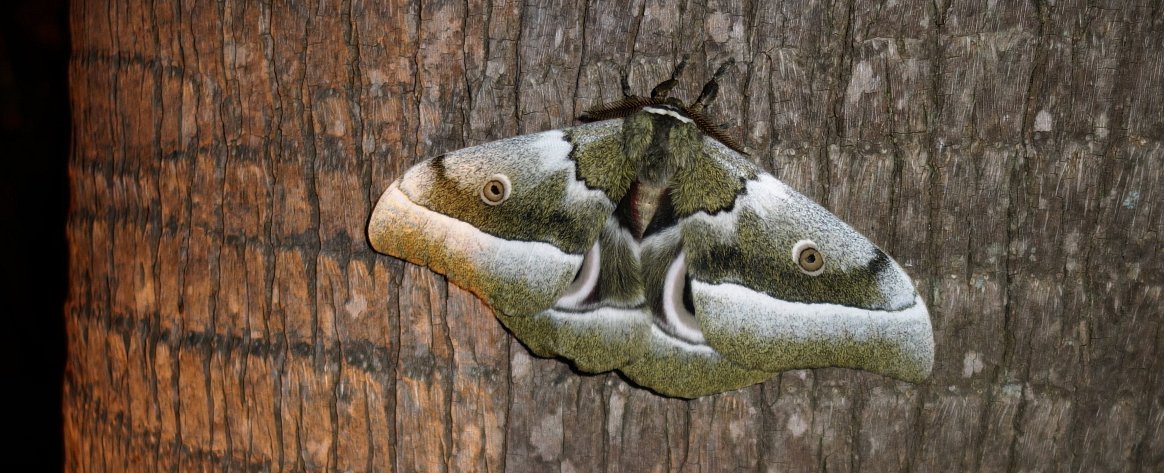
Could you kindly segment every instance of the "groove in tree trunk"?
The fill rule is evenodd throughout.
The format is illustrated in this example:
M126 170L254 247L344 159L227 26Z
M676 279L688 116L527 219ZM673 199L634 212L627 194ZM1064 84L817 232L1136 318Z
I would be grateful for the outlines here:
M1161 188L1164 165L1164 9L1159 2L893 2L632 2L339 2L281 5L256 2L78 1L72 2L73 200L69 220L71 290L66 309L70 349L64 405L68 471L550 471L1159 471L1164 465ZM622 69L638 92L650 89L685 52L693 61L676 95L691 98L715 65L730 57L737 61L709 115L733 128L760 163L879 243L915 278L933 316L938 359L931 380L918 386L848 369L787 371L762 385L691 401L667 399L629 385L615 374L579 375L561 361L533 358L473 296L429 271L371 252L363 232L372 203L393 178L425 156L513 135L566 126L586 107L618 97Z

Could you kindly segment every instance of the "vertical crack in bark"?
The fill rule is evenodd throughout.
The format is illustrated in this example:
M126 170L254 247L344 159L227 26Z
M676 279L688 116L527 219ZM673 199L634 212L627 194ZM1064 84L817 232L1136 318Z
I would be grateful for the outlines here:
M841 39L837 45L838 57L833 64L832 79L827 98L831 116L826 116L824 142L817 160L817 175L821 177L820 182L815 186L818 193L817 200L830 207L832 177L830 171L831 163L830 148L836 144L839 154L843 154L846 136L845 131L846 124L845 101L846 96L845 85L852 76L852 60L856 54L854 40L855 0L846 0ZM834 29L837 25L830 23Z
M819 375L820 371L813 370L806 373L805 379L811 379L811 385L806 391L808 395L810 415L808 421L808 435L817 435L817 444L814 452L819 459L818 467L818 471L827 471L826 454L823 446L824 438L824 432L818 431L817 424L818 406L819 402L817 389L819 385Z
M349 55L353 58L350 68L350 86L358 91L358 108L352 111L352 118L356 125L353 141L356 153L360 158L357 163L362 174L360 181L365 187L365 194L368 202L374 206L377 190L373 184L373 159L369 159L374 152L375 146L370 150L364 149L366 124L362 112L367 101L367 90L361 77L363 70L363 46L354 3L348 0L346 10L348 18L345 24L349 31L348 44ZM371 413L373 408L371 401L372 393L366 383L362 383L364 407L363 411L366 443L366 456L365 469L370 472L375 470L376 460L376 448L377 439L372 428L373 420ZM374 261L369 261L369 275L374 275ZM342 348L341 344L341 360L344 360ZM369 254L366 247L362 253Z
M396 349L394 350L393 379L398 380L403 379L404 371L401 358L402 352L401 344L405 336L404 331L403 315L405 310L403 306L404 302L399 293L403 287L404 273L407 269L402 266L412 263L396 262L403 268L395 280L396 291L392 291L393 295L392 303L395 308L396 319L398 323L394 332ZM404 471L400 453L405 447L399 433L402 420L400 412L395 409L400 388L399 383L397 385L390 396L393 400L392 424L395 434L392 438L393 458L393 465L390 471Z
M346 6L343 10L347 19L343 24L345 28L345 36L348 54L350 59L348 92L349 102L356 105L350 111L349 117L355 125L352 138L356 160L360 175L359 182L365 186L365 195L369 204L374 204L377 200L377 189L373 182L373 159L370 159L375 149L375 144L370 151L364 148L366 123L363 117L364 106L368 102L367 93L368 88L362 79L363 69L363 47L359 26L356 19L355 4L350 0L345 0ZM365 246L365 254L369 253Z
M508 423L512 418L512 414L515 400L514 389L516 385L514 381L513 358L516 350L524 349L524 345L516 348L514 343L507 339L506 343L507 349L507 361L510 366L506 380L506 390L508 394L504 410L506 422L508 428ZM503 443L501 451L501 471L509 471L508 466L509 450L509 436L512 430L507 428L503 436Z
M469 17L470 7L469 0L464 0L461 5L463 9L462 22L460 26L461 38L461 60L463 73L461 77L461 85L465 94L465 99L459 101L458 111L460 115L460 145L464 147L469 140L472 129L471 118L476 96L473 89L469 67L470 63L469 59L467 26L465 22ZM487 31L488 23L486 22L483 31ZM487 65L487 59L482 63Z
M172 471L178 472L188 451L183 434L181 377L182 373L181 362L182 341L175 333L170 342L172 371L173 375L172 386L174 397L172 404L175 432L173 448L175 455ZM192 190L187 186L184 213L186 220L180 227L182 233L181 238L178 274L177 278L179 287L185 288L190 267L190 244L193 226L193 205ZM185 313L185 291L178 291L177 299L178 325L181 330L181 321ZM194 80L191 84L191 96L196 97L201 96L203 85L202 80ZM184 41L177 41L183 70L188 69L184 61L188 57ZM182 9L177 9L178 22L185 25L185 31L193 31L193 18L189 18L182 22ZM193 120L192 136L197 137L201 133L199 121ZM198 116L201 102L194 100L193 109L189 115ZM189 39L195 52L197 51L197 39L191 34ZM180 112L185 116L185 101L181 101ZM188 169L192 173L196 166L190 164Z
M744 77L741 84L739 93L742 102L736 123L742 133L737 132L737 138L744 147L754 153L749 145L751 136L750 120L752 112L751 86L756 74L754 64L756 55L755 50L755 31L759 16L757 2L747 2L744 8L747 13L743 16L747 22L744 44L746 52L737 61L745 68Z
M413 131L413 142L416 149L413 154L417 154L425 140L421 135L421 104L424 99L424 88L425 80L421 57L422 51L420 45L422 39L421 29L424 23L424 0L417 0L415 20L417 34L416 43L416 48L411 57L413 69L413 91L414 107L411 114L415 119L416 125ZM402 111L402 115L408 115L407 111ZM426 147L423 152L427 153L429 151ZM402 108L405 103L402 99Z
M573 93L571 99L571 116L567 119L570 124L580 115L577 109L577 105L579 101L579 97L578 93L581 85L581 79L583 72L583 67L586 63L586 59L588 55L588 45L589 41L587 28L590 10L590 2L584 2L581 17L581 24L579 38L581 44L573 85Z
M623 74L626 76L628 84L631 71L633 68L642 27L642 23L644 19L646 6L644 1L631 23L630 28L628 53L626 56L626 65ZM620 76L620 87L622 78ZM681 53L676 56L682 56Z
M109 80L113 85L109 91L110 133L115 143L111 148L115 150L115 159L120 158L111 166L103 169L106 189L119 189L114 176L122 171L128 156L126 134L126 113L122 111L120 88L116 86L122 71L122 63L124 55L118 52L112 60ZM109 267L104 269L104 294L101 302L102 312L99 318L102 331L110 331L114 324L113 301L116 296L116 289L115 269L118 261L116 257L118 218L125 218L121 214L125 209L116 208L116 197L110 202L106 202L105 223L105 251ZM101 341L105 375L111 390L124 391L123 387L116 386L117 381L114 351L109 337L104 337ZM121 23L117 21L117 10L114 6L108 16L111 46L118 49L121 33L119 27ZM103 434L102 430L116 431L118 427L116 420L112 421L96 422L95 437ZM123 465L112 466L109 459L102 458L102 464L111 469L126 469L128 459L123 459ZM112 408L108 403L101 403L101 398L97 395L97 402L93 403L99 411L106 411ZM128 393L124 393L123 402L131 403ZM115 447L119 449L128 449L128 444L122 444ZM125 440L125 438L111 440L111 443Z
M853 395L853 401L850 407L850 419L851 425L849 434L851 443L850 458L850 471L855 472L861 471L861 457L860 453L861 441L863 430L862 413L866 404L867 391L865 388L865 384L861 376L850 376Z
M857 0L846 0L845 5L845 13L842 39L839 45L839 57L830 98L834 121L833 133L826 135L826 144L823 154L824 160L820 164L820 175L825 177L823 191L819 199L830 207L838 204L830 202L832 194L832 175L830 171L832 157L829 151L829 143L834 140L838 150L838 159L844 159L845 149L848 145L846 104L847 100L847 85L853 78L853 63L858 54L856 40ZM860 407L859 396L854 396L849 406L850 423L848 437L851 443L847 462L856 472L859 467L858 453L860 434ZM815 418L818 383L814 382L813 391L813 409ZM822 459L822 468L827 466L827 457L822 446L820 451ZM860 381L850 377L851 381L859 387ZM824 436L822 434L821 439L822 445ZM857 139L861 138L859 131ZM856 152L855 145L852 151Z
M898 228L896 224L899 214L898 189L902 184L902 176L904 168L905 154L897 137L897 122L893 104L893 91L892 87L893 81L887 79L884 98L885 102L884 112L886 117L886 135L890 142L892 151L891 155L892 163L889 191L889 209L883 218L880 227L888 229L889 233L887 240L892 247L887 248L891 254L897 253L896 248L898 233ZM882 67L888 77L889 66L888 60L884 60ZM908 129L903 133L909 133ZM906 126L908 127L908 118Z
M363 123L360 112L364 99L360 76L361 61L358 28L354 21L353 12L354 6L350 0L344 0L341 4L339 10L340 19L339 24L344 41L344 48L348 56L346 63L347 83L344 91L350 108L348 117L353 124L352 143L355 156L354 161L345 164L345 168L354 165L359 169L360 174L366 177L362 182L370 182L371 170L363 148ZM331 398L328 403L332 432L329 460L330 468L339 468L340 463L339 452L341 444L339 406L346 390L350 390L351 386L345 386L345 373L347 366L345 343L346 338L340 331L341 320L344 316L342 307L335 307L335 298L331 300L333 319L331 325L337 353L335 359L334 381ZM352 249L350 244L337 247L341 262L346 259L349 263L341 264L340 274L345 277L341 285L346 288L349 298L351 293L349 273L351 269ZM371 437L364 440L370 458L374 450ZM371 185L364 193L371 195Z
M517 36L514 41L515 45L514 50L514 113L513 117L516 128L519 132L525 131L522 125L522 112L523 114L521 95L523 89L522 84L523 65L522 60L522 42L524 35L524 28L527 24L526 19L526 7L523 2L519 8L518 21Z
M680 456L679 468L674 469L676 470L683 470L691 456L691 435L692 433L690 428L691 424L691 411L694 407L693 405L695 401L684 401L684 405L685 409L683 410L684 418L684 433L685 440Z
M602 436L602 442L600 456L603 471L610 471L611 467L610 459L611 451L611 435L614 433L609 431L610 421L610 411L608 408L612 394L615 390L611 382L604 382L601 391L606 402L600 403L602 424L605 435ZM582 392L585 388L583 383L577 383L575 391L575 412L582 412L583 396ZM624 398L623 409L622 426L626 426L625 417L625 400ZM563 428L563 445L565 445L565 433L571 430ZM624 428L619 431L619 440L623 439ZM609 381L614 374L607 372L606 376Z
M218 237L218 249L214 254L211 275L211 292L208 307L210 314L210 334L218 334L219 300L223 284L222 277L222 254L229 250L226 232L226 205L228 198L226 186L226 169L240 146L238 116L243 106L236 76L238 54L231 54L228 62L228 52L225 46L218 54L222 83L227 92L218 104L220 130L223 150L216 164L215 175L219 196L216 212ZM205 367L209 417L208 425L211 431L209 450L213 453L216 412L214 404L212 363L216 354L220 357L220 393L222 400L221 412L224 450L221 460L223 471L229 471L233 456L233 440L230 425L231 413L228 400L229 370L232 354L230 350L223 350L208 341L207 343ZM219 17L218 32L223 45L234 43L233 31L228 31L228 25L233 28L233 18L228 17L224 4L219 3L217 13Z
M661 408L660 412L664 417L662 429L663 432L665 459L667 471L677 471L679 463L677 457L683 453L681 449L677 449L673 448L673 438L680 434L679 429L673 429L674 410L676 405L687 405L688 401L678 401L668 403L668 405Z
M270 315L263 320L263 338L272 341L272 364L276 367L272 370L270 384L272 391L271 401L276 453L272 454L278 471L283 471L286 465L283 418L283 386L289 347L288 337L285 330L274 331L271 326L271 318L281 317L281 326L287 327L285 312L275 310L275 294L276 268L274 246L279 241L272 216L264 222L263 234L271 244L263 246L264 295ZM283 155L275 148L281 148L283 140L283 99L278 68L275 63L274 38L271 31L273 11L270 5L262 4L260 8L259 33L263 48L263 61L268 73L267 87L271 93L274 112L264 129L264 149L263 156L267 201L274 205L276 195L274 190L278 183L277 174L270 171L276 155Z
M152 141L159 163L153 176L153 191L160 201L163 195L160 168L164 159L162 136L163 124L168 113L162 92L165 78L164 72L170 64L162 60L164 56L161 51L162 43L157 26L159 24L156 9L150 9L149 13L153 42L158 48L156 53L159 66L153 69L155 82L152 95L153 104L158 110L159 119L154 122ZM148 330L141 343L145 363L149 369L149 377L150 409L155 425L163 426L159 390L159 375L157 367L157 350L161 313L156 308L148 313ZM151 211L152 232L149 237L154 264L150 271L150 278L157 283L161 281L161 266L156 259L162 254L161 243L164 226L159 209L155 206ZM150 454L152 471L161 471L161 439L163 428L159 428L153 450ZM152 294L155 303L162 301L161 284L154 284Z
M937 235L942 229L937 222L942 208L937 203L942 201L943 188L941 171L938 160L944 148L944 133L942 116L945 109L945 90L946 59L944 43L945 27L951 5L943 0L934 0L929 3L933 20L930 31L930 113L926 118L927 151L925 155L925 165L927 172L927 197L929 202L927 217L925 261L931 262L920 269L930 290L928 301L940 300L942 249ZM905 471L912 473L919 464L926 436L926 406L933 392L933 379L917 388L918 395L913 409L912 438L913 448L909 449ZM931 304L931 318L936 320L935 325L939 327L943 324L941 308Z
M452 415L453 401L453 392L456 376L455 350L448 322L449 313L448 306L448 298L449 294L447 278L441 276L440 280L443 284L438 285L440 306L439 312L434 319L430 318L434 331L440 326L444 340L438 341L444 343L446 350L445 368L447 375L439 378L444 386L442 386L442 408L443 428L441 432L442 438L443 472L451 472L453 439L452 428L454 424ZM432 338L432 346L437 346L438 340ZM434 363L433 370L437 369Z
M475 417L477 425L481 426L480 432L477 436L477 440L481 446L480 452L474 459L477 465L484 466L484 471L488 473L494 471L488 460L488 446L490 437L487 428L486 406L482 399L473 400L475 404ZM475 379L474 384L483 391L485 390L480 379ZM457 445L453 444L451 456L455 456L455 450ZM475 355L472 362L477 363Z
M1017 321L1015 294L1020 293L1016 267L1022 265L1012 264L1024 255L1014 253L1012 247L1023 223L1030 218L1026 211L1020 215L1016 205L1031 205L1029 194L1032 185L1026 179L1030 173L1029 160L1037 157L1038 153L1032 141L1035 102L1040 99L1050 53L1048 34L1051 5L1044 4L1041 0L1034 0L1038 18L1038 27L1033 64L1024 96L1021 139L1021 157L1013 161L1009 183L1007 214L1007 252L1004 260L1006 280L1004 284L1004 317L1006 340L1003 356L1003 365L1015 369L1014 363L1023 355L1018 354ZM1012 373L1007 370L996 370L995 386L1010 380L1020 382L1019 396L1011 422L1013 433L1008 446L1007 472L1014 472L1018 467L1017 458L1018 446L1023 437L1023 425L1029 387L1031 363L1029 356L1032 350L1033 337L1026 337L1024 351L1027 356L1019 373ZM987 429L984 425L980 434L980 443L984 445ZM993 402L997 388L991 390L987 398L988 402ZM985 454L984 446L979 447L984 452L977 457L980 462Z
M377 439L373 428L374 420L371 413L374 407L371 400L374 394L370 389L368 384L363 384L364 417L363 422L365 427L364 432L367 439L367 458L364 465L365 471L370 472L377 471L376 464L376 451L375 447Z
M771 139L762 154L753 149L751 126L751 120L753 112L751 89L754 80L756 80L757 58L767 56L762 52L758 52L757 39L756 33L760 15L760 8L757 2L747 2L744 8L747 12L745 16L747 23L744 36L744 42L746 53L738 59L745 69L744 78L739 92L742 103L737 125L741 129L742 133L737 132L737 137L744 148L752 153L750 159L760 165L760 156L770 156L772 147ZM765 98L770 101L769 106L769 115L774 108L774 101L769 93ZM773 126L770 120L769 127Z
M778 88L771 73L775 62L772 56L766 52L760 53L768 67L769 76L763 85L766 87L769 102L768 121L769 142L765 153L756 153L757 164L763 165L758 156L768 156L766 168L775 176L782 176L784 167L779 165L780 153L785 143L781 137L779 109L781 104L791 100L784 100L777 94ZM796 143L788 143L791 152L796 152Z
M818 463L817 464L817 471L824 472L829 471L828 454L825 453L824 438L824 434L817 437L816 447Z
M304 143L303 147L305 190L311 212L307 235L302 235L305 243L301 248L310 248L303 257L307 296L307 303L311 309L310 318L312 366L317 373L325 366L325 349L320 326L318 292L316 285L318 280L318 261L322 248L322 236L320 232L320 215L319 184L317 174L317 165L319 152L314 122L314 98L311 93L311 85L308 80L308 67L302 67L296 81L298 96L302 108L298 116L299 126ZM298 401L299 405L296 434L297 467L303 469L312 462L304 456L310 452L303 442L302 425L305 414L305 393L309 388L300 380ZM311 36L314 31L313 16L305 16L304 33L298 53L302 64L308 64L309 54L312 48Z

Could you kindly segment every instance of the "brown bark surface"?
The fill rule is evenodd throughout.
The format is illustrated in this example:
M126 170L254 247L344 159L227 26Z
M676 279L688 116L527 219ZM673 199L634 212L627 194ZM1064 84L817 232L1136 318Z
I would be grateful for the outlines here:
M786 1L774 2L541 1L537 2L417 1L296 3L76 0L70 7L74 54L70 67L74 126L69 222L71 288L66 310L70 350L64 390L67 471L1164 471L1164 293L1164 214L1164 9L1159 2ZM377 195L408 166L429 155L514 135L571 125L583 109L619 96L619 74L627 69L636 92L650 90L685 52L692 60L677 96L691 98L715 65L730 57L739 61L709 113L743 139L757 161L883 246L915 279L932 312L938 359L931 380L918 386L848 369L790 371L751 388L689 401L664 398L628 384L615 374L580 375L562 361L532 357L475 297L427 270L372 252L363 234Z

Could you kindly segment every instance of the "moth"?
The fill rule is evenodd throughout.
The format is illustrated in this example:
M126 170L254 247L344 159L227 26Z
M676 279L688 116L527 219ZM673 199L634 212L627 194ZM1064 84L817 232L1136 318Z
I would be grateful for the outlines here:
M509 138L443 154L417 164L389 186L373 210L367 231L374 250L429 268L480 297L510 331L538 356L567 358L583 372L619 371L635 383L667 396L690 398L742 388L785 370L831 366L857 368L916 383L929 376L933 363L934 343L927 307L902 268L880 249L828 211L759 168L736 143L710 124L701 112L718 92L718 79L731 63L723 64L690 106L669 95L686 63L681 61L670 77L645 97L631 95L623 77L623 100L588 110L580 126Z

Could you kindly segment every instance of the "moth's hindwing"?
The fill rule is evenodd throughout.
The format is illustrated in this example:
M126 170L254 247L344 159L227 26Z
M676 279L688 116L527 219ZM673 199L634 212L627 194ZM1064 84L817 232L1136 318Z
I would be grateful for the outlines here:
M772 376L771 372L746 368L731 361L707 345L695 344L670 336L657 327L653 327L646 355L619 369L636 383L650 388L664 395L689 398L741 388L761 382Z

